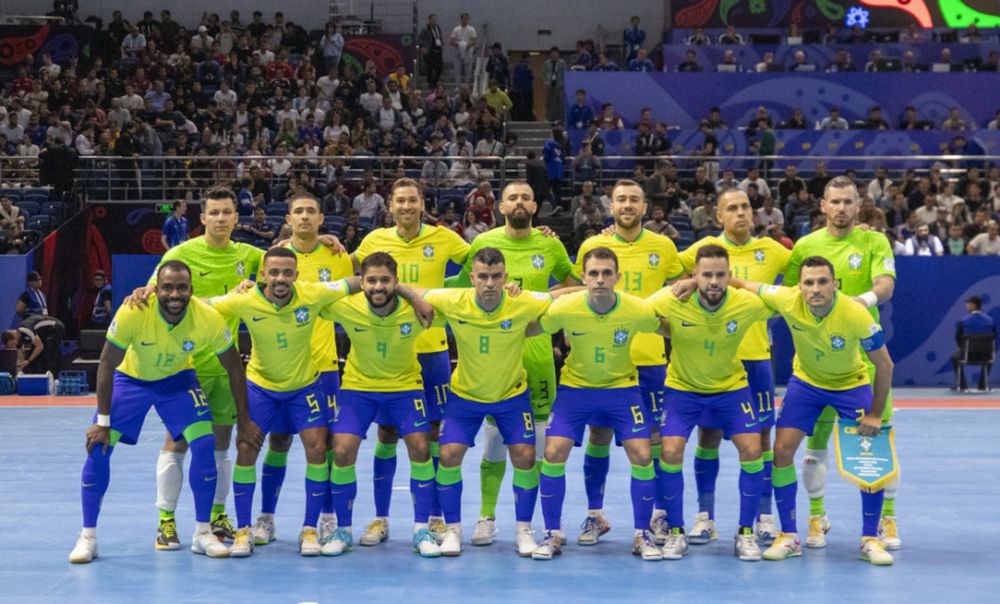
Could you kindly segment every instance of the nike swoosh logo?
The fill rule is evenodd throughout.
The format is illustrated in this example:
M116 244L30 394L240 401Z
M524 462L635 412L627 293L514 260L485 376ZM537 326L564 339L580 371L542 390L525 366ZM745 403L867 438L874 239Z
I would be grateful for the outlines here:
M210 409L205 409L196 413L200 417L210 412Z
M761 422L768 420L770 418L770 414L767 415L759 416L758 423Z
M81 486L83 488L87 488L91 487L96 486L97 483L82 483Z
M205 482L213 482L217 480L217 476L207 476L203 478Z
M526 432L523 434L523 438L532 438L535 436L534 432Z
M792 329L799 331L806 331L805 329L793 324L792 327Z
M257 322L263 320L264 320L268 317L252 317L253 322Z
M324 496L327 494L324 492L320 492L316 493L312 493L313 498L314 497L319 497Z
M155 345L155 342L141 342L141 346L146 347L150 346Z
M745 427L748 428L754 427L759 422L754 422L750 423L745 423Z
M423 420L425 421L418 422L414 422L414 427L419 427L425 425L427 422L427 420Z
M582 336L586 335L586 332L579 332L573 331L571 332L572 336Z
M458 324L466 324L467 322L463 320L458 320Z
M644 427L638 426L632 428L632 433L636 433L641 431L644 430Z
M431 482L427 482L425 483L418 483L418 488L427 488L433 485L435 483Z
M203 277L211 273L211 271L207 271L203 272L199 272L199 276Z
M354 327L354 331L357 332L366 332L367 330L367 329L356 327Z
M681 324L682 327L691 327L696 326L696 324L684 321L682 321Z
M318 416L315 416L307 418L307 422L312 422L318 420L320 416L316 415Z
M645 496L641 499L644 501L653 501L654 499L654 497L647 497Z

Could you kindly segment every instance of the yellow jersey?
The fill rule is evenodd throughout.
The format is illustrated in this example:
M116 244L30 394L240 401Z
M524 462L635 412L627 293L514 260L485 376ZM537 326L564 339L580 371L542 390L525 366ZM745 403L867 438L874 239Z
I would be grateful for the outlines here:
M353 276L353 264L349 254L334 254L327 246L317 243L315 248L308 252L299 251L290 242L287 247L295 253L297 258L298 282L307 283L328 283ZM311 345L312 349L312 360L317 371L321 373L338 370L338 357L334 327L333 323L323 319L319 319L314 329Z

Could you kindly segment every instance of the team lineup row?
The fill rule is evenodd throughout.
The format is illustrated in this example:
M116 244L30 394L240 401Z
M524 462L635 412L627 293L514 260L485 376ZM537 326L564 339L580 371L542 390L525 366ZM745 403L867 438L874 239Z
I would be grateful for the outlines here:
M858 420L860 433L875 436L892 413L887 400L892 368L877 321L876 305L891 296L895 270L886 240L855 227L857 193L849 179L832 180L823 199L829 227L804 239L790 252L772 240L751 239L752 212L744 194L730 190L720 196L719 213L726 232L678 254L671 241L641 228L646 208L641 188L628 180L617 183L612 196L613 232L589 239L573 266L560 242L530 226L536 207L529 186L514 182L503 190L500 207L507 224L476 239L471 247L449 230L419 224L423 201L417 183L403 179L393 185L389 205L398 226L372 232L352 256L341 253L338 241L317 237L322 218L314 198L296 197L288 209L293 241L266 254L228 240L236 218L231 192L217 191L204 202L205 235L168 252L151 284L120 310L110 330L98 375L98 415L88 433L88 457L81 480L85 527L70 560L84 563L96 556L96 518L107 483L108 457L116 442L134 442L148 407L154 405L170 432L157 466L158 549L179 549L173 514L181 487L183 451L192 448L191 481L198 523L191 549L212 556L246 556L275 537L273 516L291 437L298 432L307 456L307 510L299 548L304 555L338 555L353 548L352 505L357 488L354 464L361 440L373 421L380 426L374 470L376 516L359 541L372 546L388 538L388 502L399 436L408 447L415 518L414 549L423 556L461 553L461 460L485 420L482 507L471 543L486 546L496 537L495 504L509 453L514 471L518 553L547 560L559 553L566 537L560 525L568 453L591 426L585 461L589 513L578 543L593 544L610 528L601 510L610 440L616 436L630 459L636 554L647 560L682 558L691 544L714 540L714 484L722 435L734 442L740 454L740 520L734 550L743 560L781 559L801 553L794 514L796 474L791 460L803 437L811 434L803 474L811 500L808 546L822 547L829 525L822 507L826 444L837 414ZM797 354L772 453L769 430L776 422L765 319L777 313L791 323ZM895 531L893 484L883 506L883 491L864 494L863 558L879 565L893 562L886 549L900 546ZM684 531L682 462L685 443L697 424L699 513L690 532ZM254 343L246 377L229 343L242 319ZM251 524L257 457L267 432L271 434L261 478L262 514ZM561 330L571 349L557 387L550 336ZM332 322L340 323L352 341L341 385ZM530 524L541 489L545 539L536 543ZM444 323L454 334L460 362L451 376ZM238 524L233 530L224 509L231 481ZM449 259L464 266L451 288L443 289ZM230 469L227 453L233 425L238 424L236 467ZM779 534L771 514L772 484L783 531ZM662 337L670 334L673 353L668 368ZM259 283L236 287L252 274ZM781 273L788 287L771 286Z

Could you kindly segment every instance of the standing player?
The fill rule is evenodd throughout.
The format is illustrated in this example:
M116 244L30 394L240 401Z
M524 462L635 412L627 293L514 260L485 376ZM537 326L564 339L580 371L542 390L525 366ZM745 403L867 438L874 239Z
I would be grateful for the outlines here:
M771 237L758 238L752 237L753 211L746 193L733 187L720 192L716 214L724 228L723 235L704 237L679 255L686 273L693 273L697 250L708 244L720 245L728 251L733 277L771 285L785 270L791 252ZM771 471L773 460L771 433L776 417L774 406L774 382L771 364L771 348L766 321L752 324L737 353L746 371L752 400L756 404L761 437L761 447L764 464L763 488L755 533L761 542L769 544L777 533L771 505ZM717 538L714 520L714 501L716 482L719 471L719 448L722 438L722 430L715 428L699 427L699 441L695 453L694 470L698 496L699 511L687 539L692 544L704 544ZM696 287L692 281L687 289ZM679 285L675 291L682 296Z
M827 258L833 265L839 291L854 298L866 306L874 319L879 320L878 306L891 300L895 283L895 265L892 250L885 236L879 232L862 230L855 225L860 206L856 186L848 177L836 177L826 185L821 206L827 221L826 228L814 232L798 240L793 248L784 283L792 287L798 283L798 269L804 259L815 255ZM823 506L828 467L827 448L836 417L836 410L830 406L820 416L806 446L803 470L803 481L810 498L810 519L806 547L825 548L825 535L831 527ZM901 545L896 524L895 495L899 478L885 487L885 501L878 532L889 550L899 549ZM883 414L885 423L891 422L893 406L890 392ZM863 355L862 360L867 364L870 379L874 380L875 366Z
M526 329L550 305L550 294L533 292L510 298L504 290L507 279L503 254L495 248L482 248L473 259L472 278L475 288L439 289L426 292L425 299L445 318L453 333L458 347L459 361L451 381L451 392L441 436L441 458L436 478L439 498L447 526L441 545L442 555L457 556L461 554L461 463L486 416L492 416L509 451L514 470L513 484L516 518L516 545L520 556L530 556L537 546L530 526L538 491L538 475L535 470L535 431L524 366L522 360Z
M361 268L361 284L365 295L351 296L327 308L324 315L342 325L352 343L347 359L342 390L336 404L335 422L331 425L335 450L331 484L338 525L334 535L321 546L323 555L339 555L353 549L352 516L357 487L355 464L359 448L377 414L396 429L405 441L410 460L410 490L414 504L414 550L424 557L441 556L440 547L427 527L434 487L434 467L430 458L427 434L429 428L420 366L414 344L422 330L412 306L397 295L398 278L396 262L385 252L375 252L364 259Z
M318 199L306 193L299 192L291 198L286 222L292 227L292 238L286 247L295 253L299 272L298 283L330 283L352 276L354 272L350 256L345 253L337 253L320 241L319 229L324 219ZM253 528L254 545L265 545L276 538L274 515L280 490L284 480L288 453L292 440L291 435L272 432L269 436L269 446L263 462L261 481L262 511ZM338 356L333 322L317 317L311 344L313 365L319 373L320 383L328 408L332 408L339 389ZM321 541L330 537L336 526L336 517L332 505L332 498L327 495L319 521L318 531ZM329 464L332 456L331 446L327 453ZM326 419L332 425L333 415Z
M524 181L513 181L504 188L499 208L505 219L505 225L482 234L473 241L460 278L462 285L469 286L472 267L471 259L478 250L488 246L498 249L503 253L509 278L523 289L534 292L548 292L552 277L560 283L552 289L580 285L572 273L573 267L562 241L531 227L531 221L538 208L531 187ZM524 363L535 422L536 442L536 455L540 460L544 454L547 418L556 394L556 376L551 336L542 334L525 340ZM484 429L483 458L480 467L482 501L480 516L471 540L472 545L490 545L498 533L495 522L497 501L506 468L506 449L496 425L489 420Z
M469 249L469 244L448 227L426 225L421 222L424 201L419 184L414 179L404 178L395 181L389 194L389 209L396 222L396 227L376 229L364 238L354 255L356 267L371 253L382 251L389 253L397 262L400 283L425 289L444 287L447 262L464 263ZM435 461L439 456L438 434L451 374L451 364L445 330L439 326L421 332L417 339L417 351L420 362L430 425L431 453ZM387 423L376 417L379 427L373 471L376 518L368 527L359 541L361 545L376 545L388 538L388 518L396 460L397 432ZM435 497L430 525L433 533L443 532L439 506Z
M299 537L300 553L305 556L319 555L320 547L316 526L323 500L328 490L329 469L326 463L327 417L325 398L310 353L310 345L317 318L324 307L359 289L357 277L324 284L297 284L297 262L295 253L288 248L271 248L264 256L261 274L263 282L249 290L211 299L212 306L229 321L242 320L251 334L252 348L248 371L248 395L250 415L265 434L273 430L285 434L299 433L306 453L306 515ZM251 533L252 503L256 482L256 462L258 450L238 442L237 462L233 475L238 527L230 553L231 557L246 557L252 553L254 542Z
M795 506L797 487L793 456L805 436L812 430L819 415L832 406L842 418L859 421L858 432L861 436L877 436L882 429L883 413L892 379L893 365L884 343L884 335L880 326L859 302L837 293L834 266L824 257L811 256L800 263L797 289L736 281L733 285L757 292L768 306L781 314L789 324L796 351L793 367L777 429L773 479L782 532L762 556L770 561L802 555L797 532ZM876 565L890 565L894 560L876 536L884 491L872 493L862 491L863 526L861 548L862 559ZM875 369L874 380L870 384L869 373L860 353L862 347Z
M662 440L658 495L663 498L671 531L662 549L663 559L680 559L688 552L688 543L683 526L683 455L686 442L695 425L719 426L738 449L741 468L739 483L740 502L739 527L735 539L735 553L742 561L760 560L761 554L752 528L759 504L763 473L757 407L752 400L745 371L737 353L743 337L754 323L768 318L772 312L754 295L727 287L731 278L728 254L722 246L710 244L701 247L695 256L694 277L697 283L697 294L682 301L668 288L651 297L650 301L657 313L668 320L672 344L671 362L668 368L660 433Z
M597 247L608 247L618 258L622 276L615 288L645 299L660 290L664 284L681 276L683 272L675 245L670 239L643 228L642 223L647 210L647 205L642 187L632 180L619 180L613 188L610 211L615 221L613 234L592 237L583 242L578 252L576 269L578 274L582 272L582 258L588 251ZM610 428L592 426L584 460L584 477L588 501L588 514L578 541L579 545L593 545L611 528L602 510L605 484L609 468L610 445L613 432ZM661 335L640 332L633 340L631 348L632 358L638 369L640 387L646 414L652 431L653 457L661 455L658 434L666 373L665 343ZM666 525L660 501L656 501L656 508L651 526L658 541L666 540Z
M527 333L554 333L564 329L572 349L564 366L557 400L552 411L540 481L541 504L545 523L545 539L532 554L533 559L548 560L562 551L561 517L566 488L565 463L575 443L581 442L586 424L612 425L631 462L631 494L635 530L633 554L652 561L661 560L661 554L648 530L655 497L655 476L650 450L649 430L638 384L638 374L630 356L631 341L639 332L655 332L661 324L650 304L638 297L614 291L619 275L616 255L607 248L597 247L587 252L582 261L587 290L564 296L554 303Z
M227 557L228 551L212 532L209 522L217 475L213 454L215 441L207 403L193 371L192 359L205 351L218 358L226 373L231 391L235 396L240 424L240 439L246 439L246 447L259 447L264 439L247 414L245 375L239 355L234 348L231 332L223 319L203 302L192 299L191 271L184 263L175 260L163 263L157 271L157 286L146 307L124 306L118 310L109 328L98 371L97 384L98 410L93 424L87 431L88 458L83 468L81 486L83 530L68 560L74 563L87 563L97 557L96 525L102 501L110 482L110 457L117 443L135 444L149 408L154 407L174 439L184 438L192 450L190 485L194 495L197 526L192 541L192 551L212 557Z

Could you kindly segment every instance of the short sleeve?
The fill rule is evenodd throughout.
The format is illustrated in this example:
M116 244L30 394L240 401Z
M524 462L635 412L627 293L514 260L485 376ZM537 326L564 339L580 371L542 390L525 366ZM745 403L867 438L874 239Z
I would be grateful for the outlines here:
M798 284L800 267L803 257L802 247L796 244L791 251L784 271L783 284L790 286L794 286Z
M569 256L562 242L557 239L553 239L551 244L553 249L552 254L555 259L554 267L552 271L552 276L559 282L565 281L566 277L573 274L574 267L569 258Z
M207 300L208 304L227 321L239 318L243 299L246 294L239 294L231 293L223 296L212 297Z
M133 340L135 322L142 310L123 305L115 315L109 326L106 336L107 341L122 349L127 349Z
M538 318L538 323L543 332L549 334L553 334L564 328L565 315L562 311L566 304L557 300ZM562 298L564 300L569 298Z
M310 284L317 292L317 298L320 304L324 306L331 304L347 297L350 291L348 283L346 279L339 280L324 283Z
M887 238L879 234L874 239L871 249L872 256L870 277L873 282L877 277L885 276L896 277L894 254Z
M160 267L167 261L172 260L179 259L181 252L181 246L175 246L175 247L168 249L161 258L147 282L147 285L155 285L157 282L157 275Z
M443 229L448 235L449 240L448 245L449 250L448 255L449 259L457 264L463 265L469 255L470 246L465 240L452 230L448 229Z
M651 304L645 300L639 300L636 309L637 329L642 332L654 332L660 327L661 322L659 317Z
M775 311L780 311L783 307L784 309L794 296L794 291L792 288L775 285L762 285L758 290L757 294L765 306Z
M790 258L792 253L789 249L777 242L774 243L776 244L771 246L772 249L769 253L775 257L775 265L778 273L786 274L788 270ZM788 280L786 277L783 282Z
M233 335L226 323L219 314L211 310L209 310L215 324L215 336L212 343L212 348L216 356L222 355L234 345Z
M664 272L668 275L667 280L673 280L677 279L683 275L685 271L680 261L676 246L669 238L664 237L664 246L666 249L664 256L667 260Z
M669 318L673 311L675 306L679 301L669 288L664 288L645 299L646 303L650 306L658 317Z
M695 265L695 259L698 247L697 243L689 247L679 254L679 261L684 271L689 274L693 273Z
M363 238L358 248L353 253L355 260L360 264L367 256L376 251L373 239L377 232L372 232Z
M247 268L246 274L257 276L260 270L264 253L264 250L261 249L254 246L247 246L247 256L245 261Z
M442 288L434 288L426 291L423 296L424 300L433 306L438 311L443 313L443 309L453 303L464 290L462 289L454 289L450 290Z
M525 294L534 300L535 311L532 317L533 320L538 318L553 304L553 299L550 294L543 292L525 292Z

